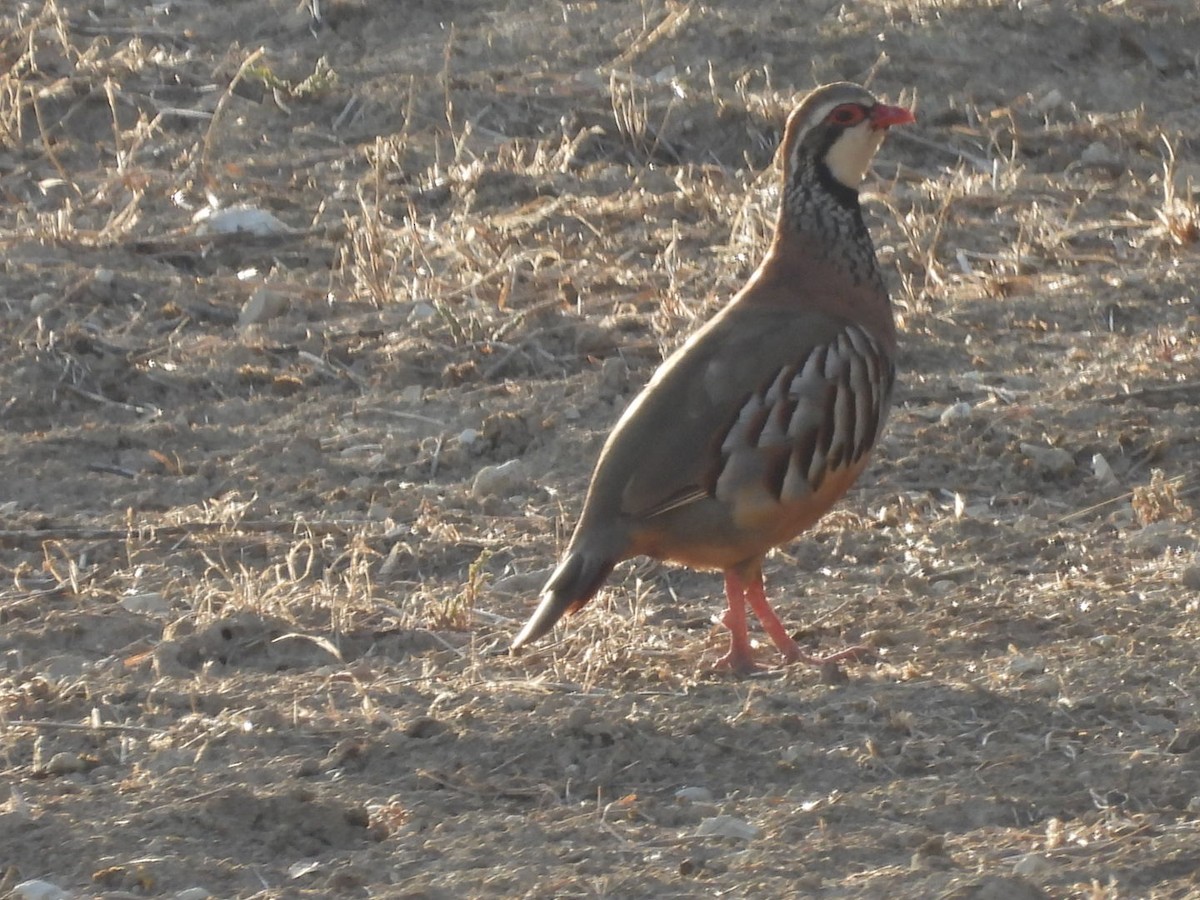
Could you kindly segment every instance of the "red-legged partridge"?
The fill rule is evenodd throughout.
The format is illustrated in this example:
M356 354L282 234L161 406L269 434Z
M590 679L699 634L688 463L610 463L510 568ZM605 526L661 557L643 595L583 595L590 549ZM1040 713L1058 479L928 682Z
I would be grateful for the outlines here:
M859 648L825 657L805 655L770 606L764 592L762 565L765 553L809 528L846 492L863 469L885 423L894 381L895 328L891 306L858 201L858 188L889 127L915 121L909 109L882 104L858 84L836 83L813 90L789 117L782 145L783 187L775 234L763 262L729 304L666 360L620 418L600 454L578 525L563 559L544 587L539 606L511 645L515 650L546 634L565 613L576 611L594 596L617 563L639 555L724 572L730 647L717 664L743 673L755 669L746 621L747 604L786 660L824 664L853 655Z

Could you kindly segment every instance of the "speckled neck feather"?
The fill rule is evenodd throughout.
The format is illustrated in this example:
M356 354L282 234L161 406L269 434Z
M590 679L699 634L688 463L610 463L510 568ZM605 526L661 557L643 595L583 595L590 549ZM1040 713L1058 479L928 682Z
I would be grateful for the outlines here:
M884 283L877 264L874 245L863 218L857 191L836 180L822 160L800 155L797 166L790 174L784 190L776 232L776 241L785 246L792 236L801 236L829 251L829 261L843 266L856 285L878 287L882 292Z

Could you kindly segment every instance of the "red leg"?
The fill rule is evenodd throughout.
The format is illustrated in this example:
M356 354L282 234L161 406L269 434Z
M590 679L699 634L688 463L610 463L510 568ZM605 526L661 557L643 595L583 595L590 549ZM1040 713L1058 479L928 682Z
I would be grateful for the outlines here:
M727 669L743 674L752 672L760 668L754 663L747 628L746 605L746 584L733 570L725 572L725 584L728 608L722 620L730 633L730 646L726 654L716 661L716 668Z
M803 652L770 606L766 597L760 565L756 566L744 586L744 594L745 600L753 611L776 646L788 662L802 661L822 668L832 666L838 662L847 660L854 661L870 654L870 649L863 646L855 646L824 656L812 656Z

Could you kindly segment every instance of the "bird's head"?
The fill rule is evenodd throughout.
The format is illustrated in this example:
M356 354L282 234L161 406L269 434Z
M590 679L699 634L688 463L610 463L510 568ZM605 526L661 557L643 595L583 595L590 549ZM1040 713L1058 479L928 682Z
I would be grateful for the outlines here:
M842 82L826 85L813 90L789 117L782 146L786 176L789 181L795 173L818 171L822 165L837 185L856 192L889 127L914 122L916 118L908 108L882 104L867 90L855 84Z

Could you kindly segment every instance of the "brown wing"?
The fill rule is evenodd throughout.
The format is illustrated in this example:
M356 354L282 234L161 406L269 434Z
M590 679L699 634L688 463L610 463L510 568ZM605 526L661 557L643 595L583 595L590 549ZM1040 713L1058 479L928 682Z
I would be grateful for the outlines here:
M885 419L894 377L892 364L880 344L861 327L814 314L808 328L793 315L780 320L779 341L791 346L791 355L775 345L769 355L743 357L725 351L708 360L704 345L684 349L683 365L668 365L651 395L634 403L604 450L594 486L602 488L597 497L609 496L609 484L619 484L623 507L619 514L630 527L631 551L702 567L726 568L788 540L811 525L843 494L860 472ZM805 343L798 334L822 337Z
M845 325L830 342L809 348L803 357L779 369L744 401L725 433L720 446L720 465L710 496L732 508L734 521L746 528L763 518L765 527L775 530L772 519L780 519L779 530L790 531L795 520L806 517L805 505L837 485L818 515L845 490L860 470L886 419L895 370L879 344L859 325Z
M755 315L752 329L719 316L668 360L614 429L597 466L593 495L619 498L619 514L641 521L707 499L727 500L759 480L774 501L786 501L818 486L824 473L860 460L873 443L885 417L894 375L891 363L878 342L859 326L822 314L771 310Z

